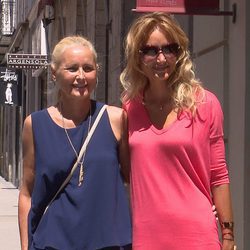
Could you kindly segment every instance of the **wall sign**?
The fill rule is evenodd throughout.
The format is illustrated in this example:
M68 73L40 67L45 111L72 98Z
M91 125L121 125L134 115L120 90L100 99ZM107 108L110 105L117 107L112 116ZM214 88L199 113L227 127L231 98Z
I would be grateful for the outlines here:
M149 12L160 11L169 13L174 14L200 15L204 15L225 16L232 16L233 23L237 22L236 21L237 8L237 4L235 3L232 4L232 11L221 11L219 8L219 0L136 0L136 9L132 9L133 11L140 12Z
M197 11L195 12L207 10L205 11L218 11L219 9L219 0L137 0L137 3L135 11L149 12L156 11L162 11L179 13L183 13L195 11Z
M5 105L21 105L21 101L19 97L21 96L21 84L19 84L19 74L18 72L14 70L10 70L5 67L0 67L0 104Z
M25 69L30 69L47 68L48 66L48 59L47 55L33 54L12 54L8 53L7 56L7 66L8 68Z

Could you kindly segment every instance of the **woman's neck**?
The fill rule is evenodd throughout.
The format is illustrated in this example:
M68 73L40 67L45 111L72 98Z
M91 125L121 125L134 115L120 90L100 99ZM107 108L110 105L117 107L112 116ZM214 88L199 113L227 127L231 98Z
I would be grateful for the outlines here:
M86 119L86 118L89 114L91 109L91 101L90 99L86 100L71 100L63 98L60 98L60 99L57 105L58 110L64 118L64 119L71 120L75 125L79 125L82 121Z
M144 91L143 98L145 103L153 105L160 106L167 105L170 103L172 103L172 91L170 87L169 88L165 82L163 83L156 83L153 85L148 86Z

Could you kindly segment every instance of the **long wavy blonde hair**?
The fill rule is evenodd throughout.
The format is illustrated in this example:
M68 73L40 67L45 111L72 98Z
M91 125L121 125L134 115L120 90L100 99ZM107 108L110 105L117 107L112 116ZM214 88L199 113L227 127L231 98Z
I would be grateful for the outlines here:
M151 33L158 28L165 34L167 38L174 42L178 43L180 47L180 51L178 55L175 71L172 73L167 81L172 91L172 97L175 104L175 108L177 108L179 112L183 110L189 110L194 115L197 107L197 103L203 99L204 90L199 81L195 77L193 69L193 64L190 58L190 54L188 49L189 41L185 33L181 28L177 21L170 15L162 12L155 12L153 13L145 14L136 19L132 24L125 40L125 46L126 66L120 76L120 80L124 89L122 96L122 102L126 102L139 96L140 96L143 91L148 84L148 80L141 69L141 63L139 51L146 43Z

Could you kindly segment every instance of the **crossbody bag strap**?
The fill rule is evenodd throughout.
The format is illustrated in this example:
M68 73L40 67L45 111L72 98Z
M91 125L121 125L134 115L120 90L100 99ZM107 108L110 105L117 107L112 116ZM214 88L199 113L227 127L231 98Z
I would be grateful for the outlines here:
M57 196L66 185L68 183L72 176L80 161L93 134L104 112L107 106L108 105L104 105L99 112L88 134L82 146L77 159L72 168L70 172L67 177L62 184L47 206L44 212L44 213L46 212L48 208L55 199Z

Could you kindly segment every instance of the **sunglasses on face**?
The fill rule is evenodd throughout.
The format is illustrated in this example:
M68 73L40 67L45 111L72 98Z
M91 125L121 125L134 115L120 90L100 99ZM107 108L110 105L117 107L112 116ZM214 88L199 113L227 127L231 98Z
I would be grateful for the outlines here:
M160 53L164 53L162 54L166 57L178 56L177 55L180 49L180 46L176 43L172 43L170 44L164 45L160 47L156 46L153 46L147 45L141 48L139 51L144 57L147 57L144 59L155 59Z

